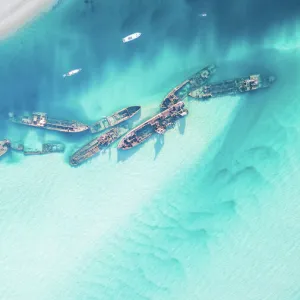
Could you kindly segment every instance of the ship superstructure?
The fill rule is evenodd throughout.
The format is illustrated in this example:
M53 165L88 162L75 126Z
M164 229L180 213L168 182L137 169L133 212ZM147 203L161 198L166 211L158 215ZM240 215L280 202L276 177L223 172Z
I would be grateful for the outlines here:
M215 73L216 67L215 65L209 65L198 72L196 73L188 79L183 82L179 85L174 88L164 99L160 106L161 110L164 110L180 101L184 100L188 95L189 93L203 85L208 81L211 76Z
M61 143L43 143L41 149L33 148L27 148L25 147L23 151L24 155L40 155L54 153L60 153L64 152L65 148L65 145Z
M50 130L58 131L63 132L73 132L71 133L81 132L87 130L89 127L86 125L76 121L62 120L55 119L49 118L48 117L46 113L38 112L33 112L31 115L27 116L15 116L11 113L9 118L12 122L29 126L38 127Z
M270 86L275 80L275 76L269 76L265 77L260 75L250 75L249 77L237 78L238 79L226 80L221 82L203 86L189 93L190 97L203 100L207 100L211 98L224 96L229 95L234 95L251 91L256 90L262 88L266 88Z
M127 120L132 117L140 111L141 107L142 106L131 106L120 110L110 116L102 118L97 122L90 126L90 130L92 133L96 133L117 125Z
M82 163L98 153L109 146L123 135L128 131L128 128L123 126L116 126L100 136L94 139L85 145L73 154L70 158L70 164L74 166L80 165Z
M119 150L120 149L126 150L138 145L145 141L149 138L156 133L160 134L164 134L167 130L174 127L176 120L187 115L188 114L188 110L184 108L184 102L180 101L167 109L148 120L132 130L121 140L118 146Z
M6 139L5 140L1 140L0 143L0 157L4 155L8 150L10 147L10 141Z

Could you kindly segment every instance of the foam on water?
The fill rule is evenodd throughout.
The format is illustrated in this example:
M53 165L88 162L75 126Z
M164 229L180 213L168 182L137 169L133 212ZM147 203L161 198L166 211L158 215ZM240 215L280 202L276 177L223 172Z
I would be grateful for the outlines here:
M220 37L221 16L191 29L190 36L183 31L196 22L193 18L176 31L176 25L190 14L194 4L179 1L176 9L166 1L156 8L146 1L137 2L125 14L126 1L118 6L104 2L93 7L77 4L61 3L49 18L41 20L4 45L1 51L7 62L0 73L4 93L11 102L0 104L3 117L1 133L6 137L31 143L57 139L67 143L65 160L59 154L25 158L20 154L8 155L1 160L0 204L0 270L0 294L3 299L131 299L292 299L297 296L299 281L299 228L298 221L299 135L298 106L299 54L295 41L284 52L277 46L297 38L297 30L289 23L270 30L264 38L241 37L224 44L225 33ZM160 102L169 89L211 61L214 57L221 69L214 79L229 78L255 72L275 73L278 79L273 88L254 94L235 98L226 97L203 103L188 101L189 115L163 137L152 139L137 149L119 153L115 146L78 168L71 168L67 163L67 156L90 137L84 134L74 137L7 124L4 118L9 110L45 110L52 116L91 122L127 105L142 104L141 120L156 113ZM142 27L141 31L153 35L156 39L139 39L136 44L123 45L115 42L138 24ZM11 73L30 65L36 54L39 63L21 75L19 90L11 88L16 84ZM63 80L60 75L74 67L85 67L79 75ZM63 30L51 30L54 16ZM103 26L114 17L110 33ZM102 18L89 10L103 11ZM187 45L177 44L186 35ZM87 36L96 25L99 31ZM238 18L241 7L232 12ZM166 40L157 46L159 37ZM139 16L142 8L145 13L143 17ZM276 34L280 28L283 37ZM48 35L42 34L46 27Z

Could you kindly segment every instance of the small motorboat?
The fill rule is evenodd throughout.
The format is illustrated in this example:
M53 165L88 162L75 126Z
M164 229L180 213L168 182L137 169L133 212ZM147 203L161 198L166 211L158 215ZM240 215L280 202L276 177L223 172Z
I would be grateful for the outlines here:
M139 32L135 33L134 33L127 36L122 39L123 43L125 43L133 40L136 39L141 36L141 33Z
M70 71L65 74L63 74L63 77L69 77L74 75L78 73L82 70L80 67L79 69L75 69Z

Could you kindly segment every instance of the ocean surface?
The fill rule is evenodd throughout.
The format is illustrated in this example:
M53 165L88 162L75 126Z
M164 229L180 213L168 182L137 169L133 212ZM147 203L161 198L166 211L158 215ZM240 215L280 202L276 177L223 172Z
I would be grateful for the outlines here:
M66 154L30 157L14 152L2 156L0 164L0 300L272 300L300 300L300 117L300 1L258 0L152 0L76 1L60 0L53 9L0 43L0 138L35 146L47 141L60 141L66 144ZM155 137L133 151L117 152L116 145L78 168L71 168L68 163L69 155L92 137L87 133L69 135L19 126L7 121L8 113L43 111L56 118L73 119L89 124L126 106L142 105L141 114L132 120L133 126L158 112L163 97L175 86L195 72L213 62L219 67L211 81L227 79L259 73L276 76L277 81L271 88L243 96L218 98L207 102L186 101L190 114L162 137ZM143 32L142 37L126 45L121 42L123 37L136 31ZM82 68L82 72L75 76L63 79L62 74L74 68Z

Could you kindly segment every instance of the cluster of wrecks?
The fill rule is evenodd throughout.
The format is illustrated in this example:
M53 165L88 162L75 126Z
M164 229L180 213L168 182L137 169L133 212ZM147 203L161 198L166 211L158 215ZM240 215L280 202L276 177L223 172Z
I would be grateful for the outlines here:
M78 166L112 144L119 139L122 138L118 145L118 149L127 150L132 148L144 142L155 134L163 134L169 129L174 127L177 120L184 117L188 114L184 101L190 98L202 101L206 101L212 98L239 94L269 87L275 80L274 76L251 75L248 77L239 78L210 84L206 84L216 70L216 65L209 65L193 75L189 78L174 88L163 100L160 106L160 112L154 116L131 130L126 122L141 110L141 106L132 106L124 108L109 116L103 118L92 125L88 125L75 121L61 120L49 118L46 113L35 112L28 116L16 116L10 113L9 120L14 123L57 131L73 133L87 131L93 134L103 132L102 134L83 146L71 156L69 161L72 166ZM60 143L44 143L40 149L27 149L21 144L14 145L8 139L0 141L0 156L4 155L7 151L12 150L21 151L26 155L39 155L58 152L64 152L65 148L64 144Z
M9 140L5 139L7 140L4 140L0 141L0 156L4 155L9 149L20 152L23 152L24 155L41 155L43 154L64 152L66 146L62 143L43 143L40 148L35 148L27 147L22 144L18 143L13 143Z

